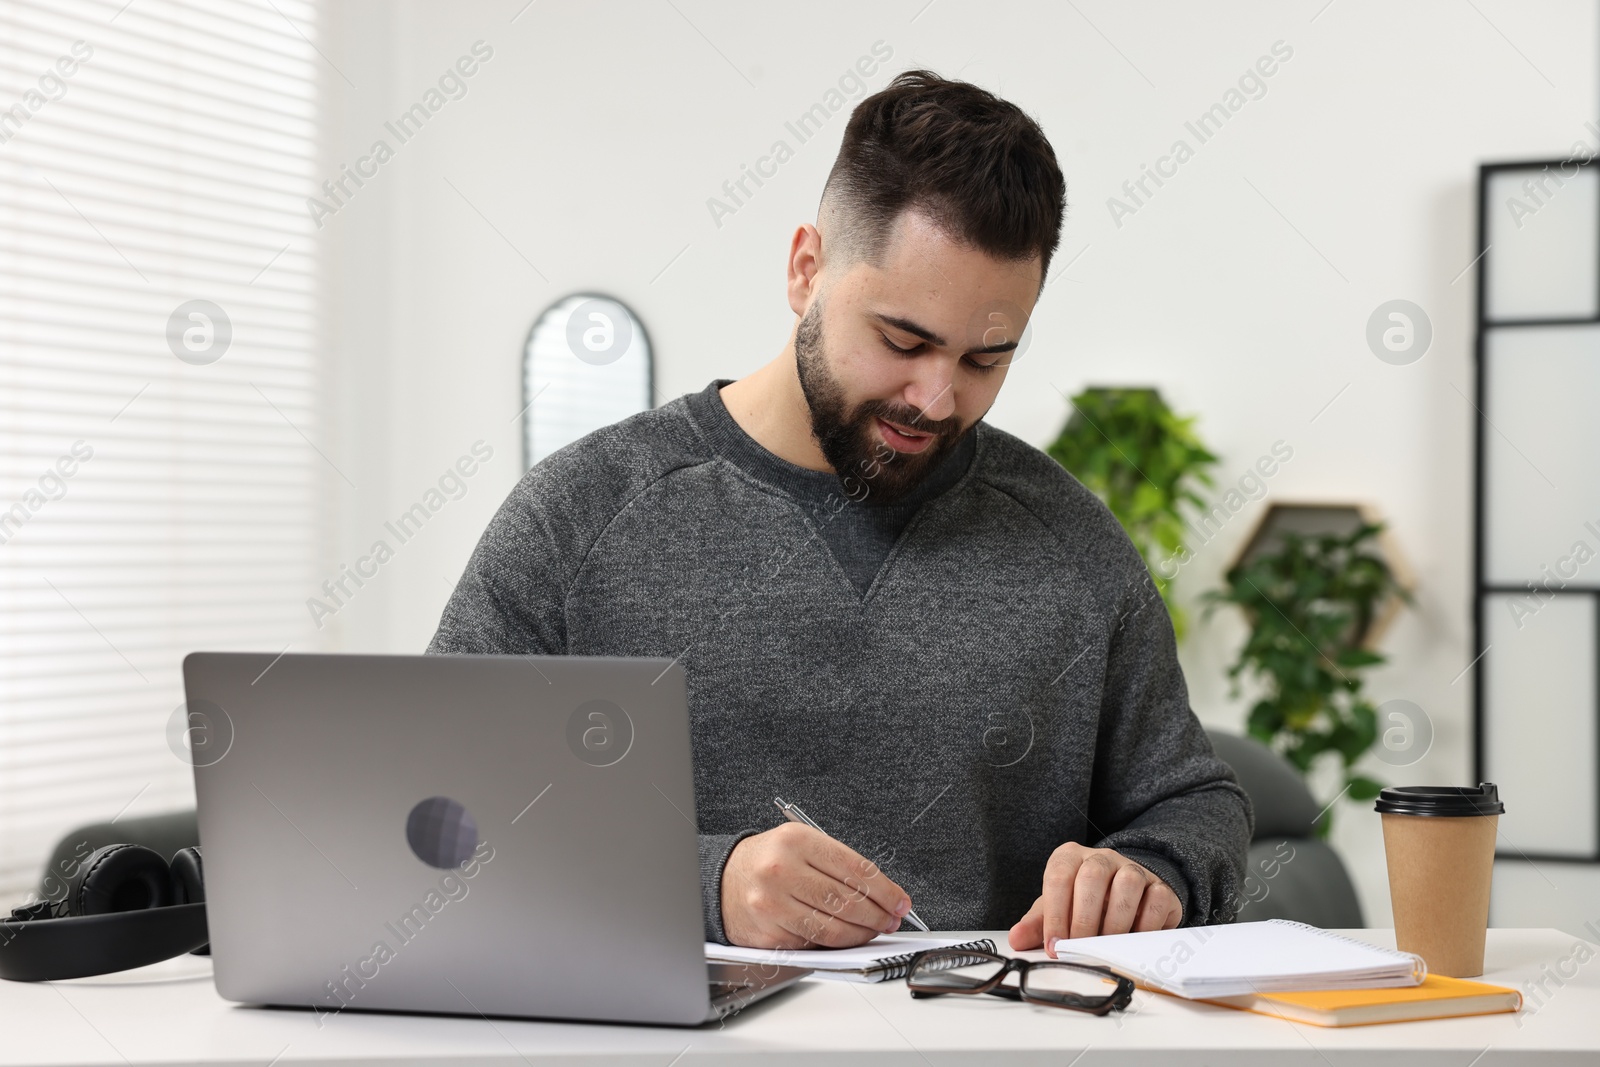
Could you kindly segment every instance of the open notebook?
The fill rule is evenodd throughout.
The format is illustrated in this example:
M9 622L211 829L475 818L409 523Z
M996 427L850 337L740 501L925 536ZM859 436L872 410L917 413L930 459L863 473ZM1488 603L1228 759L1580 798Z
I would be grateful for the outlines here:
M1207 998L1302 990L1331 990L1414 986L1426 979L1426 964L1415 954L1377 947L1303 923L1279 919L1226 925L1088 937L1056 941L1057 959L1103 965L1146 986L1187 998Z
M754 949L706 942L705 947L706 958L711 961L800 967L814 970L817 977L859 982L876 982L905 976L912 956L917 952L934 948L957 947L995 952L995 943L989 939L969 940L891 935L881 935L866 943L852 948L807 950Z

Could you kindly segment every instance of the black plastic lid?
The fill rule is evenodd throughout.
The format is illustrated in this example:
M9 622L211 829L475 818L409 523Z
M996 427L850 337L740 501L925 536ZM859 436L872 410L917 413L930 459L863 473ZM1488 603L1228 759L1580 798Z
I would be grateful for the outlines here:
M1379 813L1425 816L1457 817L1502 814L1505 809L1499 798L1496 785L1492 783L1481 783L1477 787L1432 786L1387 787L1382 789L1375 806Z

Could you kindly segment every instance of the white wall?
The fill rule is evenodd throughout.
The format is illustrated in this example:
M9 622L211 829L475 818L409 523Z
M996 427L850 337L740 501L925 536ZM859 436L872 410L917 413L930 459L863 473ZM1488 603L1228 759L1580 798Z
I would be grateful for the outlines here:
M1561 156L1597 115L1596 8L1589 0L1284 3L933 2L758 5L721 0L497 3L341 3L329 16L330 175L382 136L397 152L322 229L333 255L327 289L332 367L329 446L359 488L339 500L344 537L328 566L354 559L480 437L497 449L494 460L328 624L338 645L355 650L419 651L482 527L518 474L519 347L540 309L574 289L607 290L635 308L656 342L659 400L749 372L781 349L791 321L782 290L785 244L796 222L810 219L846 118L843 112L804 146L784 129L879 40L894 50L889 73L920 64L987 85L1039 116L1068 177L1071 207L1055 276L1036 311L1034 347L1011 373L989 420L1042 446L1060 429L1068 396L1087 384L1157 384L1179 411L1195 413L1228 482L1281 439L1295 455L1269 483L1274 499L1368 500L1387 517L1420 582L1418 602L1385 639L1392 663L1371 676L1372 696L1414 700L1433 718L1434 749L1412 769L1373 768L1390 782L1468 782L1471 771L1470 664L1472 341L1475 166L1484 161ZM1294 50L1265 86L1136 213L1114 223L1105 202L1185 131L1279 40ZM1570 928L1600 914L1600 880L1590 868L1500 866L1495 921ZM1223 677L1245 631L1235 617L1196 627L1182 654L1195 708L1206 722L1238 727L1244 712ZM1401 296L1424 306L1436 331L1430 352L1410 367L1380 363L1364 345L1364 323L1377 304ZM1371 926L1390 922L1381 844L1370 805L1339 805L1335 840L1353 866ZM480 39L494 54L414 140L401 146L383 128ZM796 156L718 228L705 201L782 137ZM1263 504L1242 511L1179 579L1185 597L1212 587Z

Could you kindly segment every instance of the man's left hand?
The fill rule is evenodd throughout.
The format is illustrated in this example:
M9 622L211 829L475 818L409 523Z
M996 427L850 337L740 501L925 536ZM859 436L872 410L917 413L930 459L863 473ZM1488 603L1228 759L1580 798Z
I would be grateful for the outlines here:
M1056 956L1052 944L1055 939L1175 928L1182 919L1182 905L1174 891L1150 870L1111 849L1095 849L1071 841L1055 850L1047 864L1043 880L1043 892L1027 913L1008 933L1012 950L1036 949L1044 945L1050 957Z

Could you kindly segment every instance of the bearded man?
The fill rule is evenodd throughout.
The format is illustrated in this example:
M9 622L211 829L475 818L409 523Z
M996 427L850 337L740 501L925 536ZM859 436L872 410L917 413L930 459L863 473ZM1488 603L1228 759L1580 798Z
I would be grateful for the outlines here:
M769 948L846 947L898 928L912 907L936 930L1009 929L1012 949L1039 948L1062 938L1230 921L1254 820L1248 798L1212 749L1189 704L1169 618L1140 556L1105 505L1040 450L983 421L1006 378L1060 238L1066 184L1043 130L1016 106L973 85L911 70L854 110L814 222L799 225L789 245L786 296L796 318L784 350L762 367L591 433L536 464L512 491L479 541L428 652L672 657L687 676L706 939ZM777 795L804 806L829 833L781 819Z

